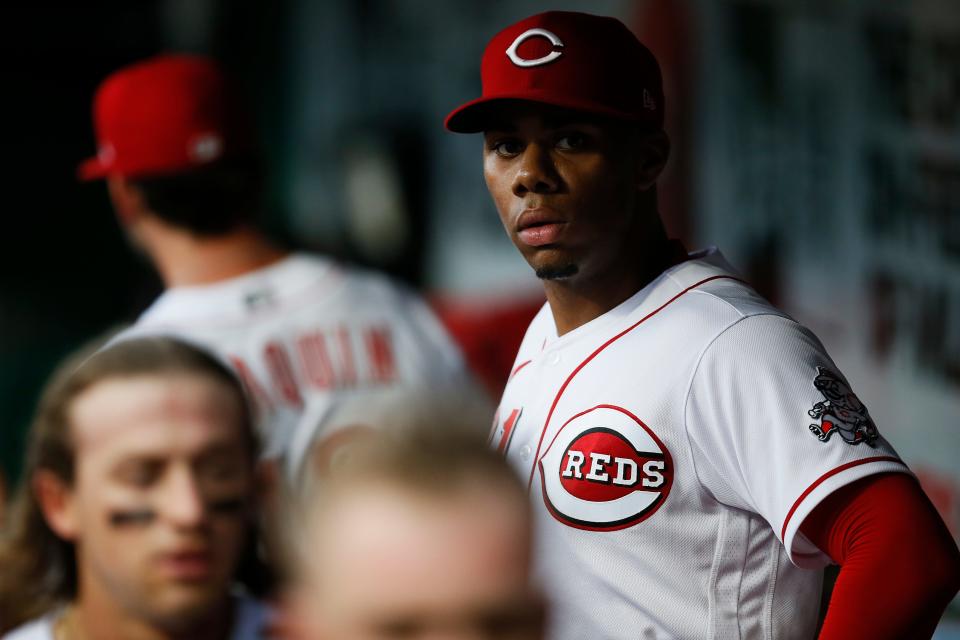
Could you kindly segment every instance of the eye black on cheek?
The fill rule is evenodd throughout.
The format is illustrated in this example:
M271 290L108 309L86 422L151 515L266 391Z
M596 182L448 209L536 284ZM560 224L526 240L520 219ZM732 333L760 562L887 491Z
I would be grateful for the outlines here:
M156 517L156 512L151 509L144 508L140 509L118 510L110 513L108 519L111 526L118 527L143 526L152 523Z

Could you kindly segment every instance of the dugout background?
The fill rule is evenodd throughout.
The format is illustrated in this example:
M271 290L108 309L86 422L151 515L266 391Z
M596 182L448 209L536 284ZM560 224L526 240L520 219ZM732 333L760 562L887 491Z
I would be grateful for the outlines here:
M441 123L449 108L479 94L479 55L496 28L547 7L615 14L631 26L660 58L666 75L668 127L675 148L662 185L662 208L670 230L693 248L716 243L762 292L817 332L884 432L914 469L956 535L960 532L960 81L960 5L950 0L872 2L868 0L610 0L545 2L538 0L277 0L157 0L71 3L39 1L6 3L0 14L0 76L3 141L0 252L0 466L11 479L18 474L23 434L43 379L63 353L116 324L134 319L160 289L156 277L127 247L109 209L103 184L80 185L73 178L76 163L94 152L89 105L96 85L111 69L163 50L213 53L237 76L255 109L272 174L263 219L270 231L291 243L385 269L448 301L458 301L470 308L524 306L539 297L539 286L505 237L481 179L479 138L446 134Z

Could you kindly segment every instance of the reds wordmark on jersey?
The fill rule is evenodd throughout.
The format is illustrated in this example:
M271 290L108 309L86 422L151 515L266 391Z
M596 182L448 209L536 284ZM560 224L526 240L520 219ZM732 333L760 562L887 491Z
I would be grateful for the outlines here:
M529 485L542 535L537 568L557 605L556 638L811 638L816 624L822 566L829 560L797 532L802 519L830 492L861 477L885 471L907 471L814 336L739 280L715 249L673 267L618 307L559 338L548 304L531 323L500 405L491 438ZM832 429L843 430L838 438L822 437ZM822 417L822 425L811 426L811 417Z

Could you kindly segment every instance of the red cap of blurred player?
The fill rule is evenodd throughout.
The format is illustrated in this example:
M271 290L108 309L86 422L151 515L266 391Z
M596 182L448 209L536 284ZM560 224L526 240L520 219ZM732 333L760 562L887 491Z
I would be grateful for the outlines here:
M485 49L481 63L482 96L455 109L445 118L445 127L451 131L465 133L483 131L497 103L506 100L525 100L662 127L664 103L660 68L653 54L618 19L574 12L551 11L531 16L508 27L495 35Z
M160 176L186 172L248 150L250 139L249 127L217 64L208 58L188 55L161 55L118 70L103 80L96 93L93 108L94 124L98 147L98 155L83 162L77 170L81 180L92 180L111 175L130 177Z

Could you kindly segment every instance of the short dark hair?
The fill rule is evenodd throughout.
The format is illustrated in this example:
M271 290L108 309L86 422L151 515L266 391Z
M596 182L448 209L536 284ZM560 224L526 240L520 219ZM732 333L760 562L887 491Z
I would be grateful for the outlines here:
M261 165L256 159L248 157L220 162L199 170L167 176L149 177L132 179L132 183L142 194L148 207L158 217L168 223L200 236L215 236L229 232L241 225L253 221L260 206L263 179Z

